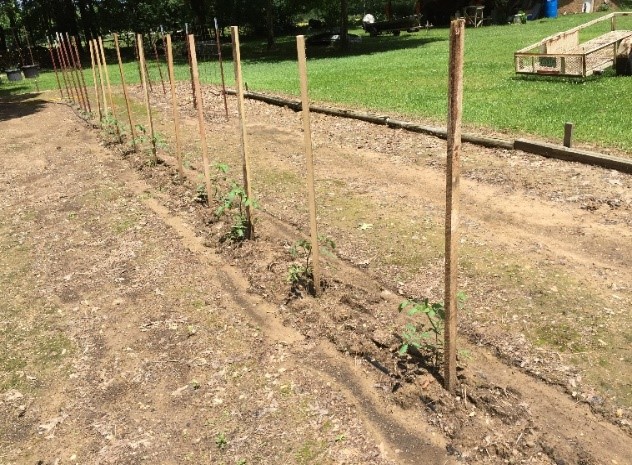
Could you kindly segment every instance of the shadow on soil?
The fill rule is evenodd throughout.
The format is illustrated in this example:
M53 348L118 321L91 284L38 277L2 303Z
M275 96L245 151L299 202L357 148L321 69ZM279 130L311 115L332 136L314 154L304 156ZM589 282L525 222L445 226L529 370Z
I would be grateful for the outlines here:
M18 95L18 92L22 92L27 88L21 87L14 87L10 89L0 89L0 122L33 114L43 109L46 101L37 98L40 94L35 93L21 94Z

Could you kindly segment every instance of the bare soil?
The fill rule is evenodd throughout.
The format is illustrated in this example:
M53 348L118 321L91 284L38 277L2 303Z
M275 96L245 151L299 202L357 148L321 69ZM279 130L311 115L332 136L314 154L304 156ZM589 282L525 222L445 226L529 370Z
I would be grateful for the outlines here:
M170 107L161 95L154 94L156 126L170 148L159 151L160 164L150 167L146 143L138 154L115 142L115 135L83 121L72 109L35 96L0 102L1 179L0 372L0 464L210 463L426 464L632 464L631 280L632 182L630 175L507 151L463 146L460 286L468 297L460 316L459 392L455 397L445 392L431 349L398 356L406 316L396 310L403 298L442 299L445 141L359 122L312 115L320 233L334 240L336 248L324 257L324 294L317 299L287 281L289 265L304 263L289 254L292 244L308 235L300 113L248 101L246 114L255 200L255 240L238 243L226 239L232 223L230 214L218 219L213 213L232 183L242 176L235 102L229 100L230 118L226 120L218 91L206 88L207 134L212 163L227 163L228 174L214 168L210 209L196 194L202 175L195 115L185 87L180 89L186 180L177 178ZM144 124L140 104L134 116Z

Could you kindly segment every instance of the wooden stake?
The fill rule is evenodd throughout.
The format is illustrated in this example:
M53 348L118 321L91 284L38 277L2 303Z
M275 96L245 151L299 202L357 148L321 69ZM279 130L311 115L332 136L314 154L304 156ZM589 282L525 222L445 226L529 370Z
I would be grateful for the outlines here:
M107 118L109 111L106 94L104 78L103 77L102 65L101 63L100 54L98 46L97 39L94 39L92 42L96 59L97 66L99 75L99 82L101 90L102 99L104 111L103 114L103 118Z
M151 79L151 75L150 75L146 60L143 58L142 69L144 70L146 82L148 86L150 92L153 93L153 87ZM139 49L143 48L143 56L144 58L144 35L140 33L141 37L141 41L139 45ZM140 53L139 51L139 55L140 57Z
M97 38L98 42L98 47L100 52L101 60L103 64L104 71L109 98L111 111L113 117L118 138L122 144L122 137L120 129L119 122L116 115L116 111L109 77L109 71L107 65L102 38L100 36Z
M142 82L142 76L141 67L138 49L138 41L136 40L134 40L134 45L136 60L138 67L139 78L139 82L143 83Z
M165 52L165 60L166 58L166 50L167 48L165 36L163 27L164 26L160 25L160 34L163 45L163 48Z
M75 102L73 97L69 80L71 79L67 75L67 71L64 64L61 50L58 41L57 41L54 47L56 52L59 65L62 76L66 90L66 96L69 102Z
M121 80L123 91L128 117L130 128L131 141L134 153L137 149L136 144L136 136L130 104L126 86L126 84L120 50L118 39L118 34L113 34L114 39Z
M225 109L226 119L229 120L229 115L228 111L226 90L225 83L225 76L224 72L222 56L218 22L217 18L214 18L215 31L217 47L218 55L218 59L220 67L221 78L222 84L222 92Z
M87 104L88 110L91 115L92 112L91 105L88 94L84 76L77 45L76 41L74 37L72 37L71 44L71 50L73 54L73 60L80 76L81 82L81 86L82 92L85 97L85 100Z
M80 98L83 104L84 111L90 113L90 107L84 94L81 82L81 78L78 65L75 60L71 42L69 34L65 32L66 37L65 41L69 66L72 68L73 75L76 79L77 86L77 90Z
M243 81L240 57L240 47L238 26L231 26L231 35L233 46L236 88L238 100L238 106L240 122L241 145L244 189L249 200L253 200L251 188L250 175L250 166L248 142L246 128ZM246 218L249 228L246 235L247 239L251 239L254 237L253 214L253 208L251 202L246 207Z
M207 201L210 206L211 188L209 161L203 110L203 101L199 79L199 74L195 46L195 40L192 34L188 36L189 53L190 52L194 91L197 103L198 122L199 126L200 140L202 151L203 163L207 196Z
M97 102L99 117L99 121L102 121L103 115L101 108L101 103L99 95L98 84L96 72L95 55L93 48L93 40L88 41L89 46L91 61L93 80L95 91L95 95Z
M50 54L51 60L59 90L60 92L60 96L63 101L64 97L58 73L58 70L56 65L55 60L50 41L49 41L47 37L47 41L48 49Z
M73 83L75 83L75 89L80 100L82 108L84 112L88 112L88 106L85 100L83 92L81 88L81 83L76 63L74 61L74 56L70 42L68 33L67 32L65 40L61 34L64 53L67 62L73 79Z
M83 108L79 99L79 95L73 73L70 69L70 66L67 58L66 51L64 46L63 37L57 32L57 38L59 43L61 60L65 69L67 70L69 77L69 82L74 90L72 98L73 102ZM74 99L75 95L77 96L77 100Z
M451 21L450 34L449 91L448 98L447 153L446 194L445 253L445 311L446 315L444 341L444 377L445 389L454 394L457 382L456 371L457 305L457 289L458 267L460 168L462 102L463 94L463 58L465 23L463 19Z
M156 141L154 133L153 121L150 102L149 91L147 84L145 72L145 60L143 46L143 38L141 34L137 34L137 38L141 73L141 78L144 94L151 141L152 149L151 164L153 165L157 164L157 158Z
M312 255L314 291L316 296L320 295L321 291L320 278L320 259L318 235L315 193L313 152L311 132L308 87L307 67L305 51L305 39L303 35L298 35L297 40L298 63L301 93L304 140L304 145L306 157L308 202L309 206Z
M176 91L175 86L175 81L172 46L171 36L169 33L166 37L166 47L168 72L170 83L172 102L172 109L174 125L176 145L176 151L177 167L180 178L184 180L184 173L183 168L181 148L179 128L179 111Z
M568 148L572 146L573 124L574 123L568 122L566 124L565 122L564 133L564 138L563 145Z
M187 51L188 62L189 66L191 83L192 95L193 105L196 110L197 108L197 104L195 90L191 57L188 28L188 23L185 23L185 43Z
M166 97L166 89L160 62L158 51L157 52L156 40L153 40L153 36L151 31L150 30L149 39L153 46L154 56L155 54L155 59L158 69L161 82L163 90L163 93Z

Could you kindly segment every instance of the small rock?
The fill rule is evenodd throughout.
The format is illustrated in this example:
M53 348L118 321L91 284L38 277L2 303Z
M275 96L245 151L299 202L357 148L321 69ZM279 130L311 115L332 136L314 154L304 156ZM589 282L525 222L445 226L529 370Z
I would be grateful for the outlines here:
M388 290L385 289L381 291L380 296L383 300L388 300L393 298L394 296L394 294Z

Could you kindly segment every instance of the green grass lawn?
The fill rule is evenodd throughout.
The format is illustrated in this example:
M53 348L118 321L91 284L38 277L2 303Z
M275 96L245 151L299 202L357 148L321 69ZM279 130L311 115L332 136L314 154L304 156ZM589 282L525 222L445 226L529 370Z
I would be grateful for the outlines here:
M529 135L554 141L562 141L564 122L573 122L575 142L620 149L632 153L632 133L629 123L632 112L632 78L617 77L611 72L584 80L573 79L517 76L513 70L513 53L552 34L562 31L596 18L598 14L581 14L541 20L522 25L492 26L467 30L465 42L464 125L468 131L487 130L508 134L509 138ZM404 33L398 37L388 35L372 38L359 31L352 31L362 36L362 43L353 45L348 56L328 47L307 48L311 100L347 107L360 108L379 113L398 114L442 125L446 119L447 95L448 29L437 28L412 34ZM278 38L276 50L268 52L262 41L242 41L243 78L251 91L271 92L298 96L299 88L294 37ZM215 56L200 56L201 75L206 82L220 83L220 75ZM139 81L137 65L131 61L125 64L126 79L134 84ZM56 84L53 73L44 73L39 82L40 88L54 88ZM181 53L176 79L188 80L189 72ZM632 17L620 17L618 27L632 30ZM225 62L227 84L233 84L233 63ZM160 86L156 64L149 62L154 86ZM113 83L118 83L118 67L112 64L109 72ZM588 34L598 34L610 28L608 22ZM230 46L226 44L223 51L225 59L231 59ZM86 72L89 86L92 73ZM10 92L4 80L3 91ZM23 89L27 84L15 85Z

